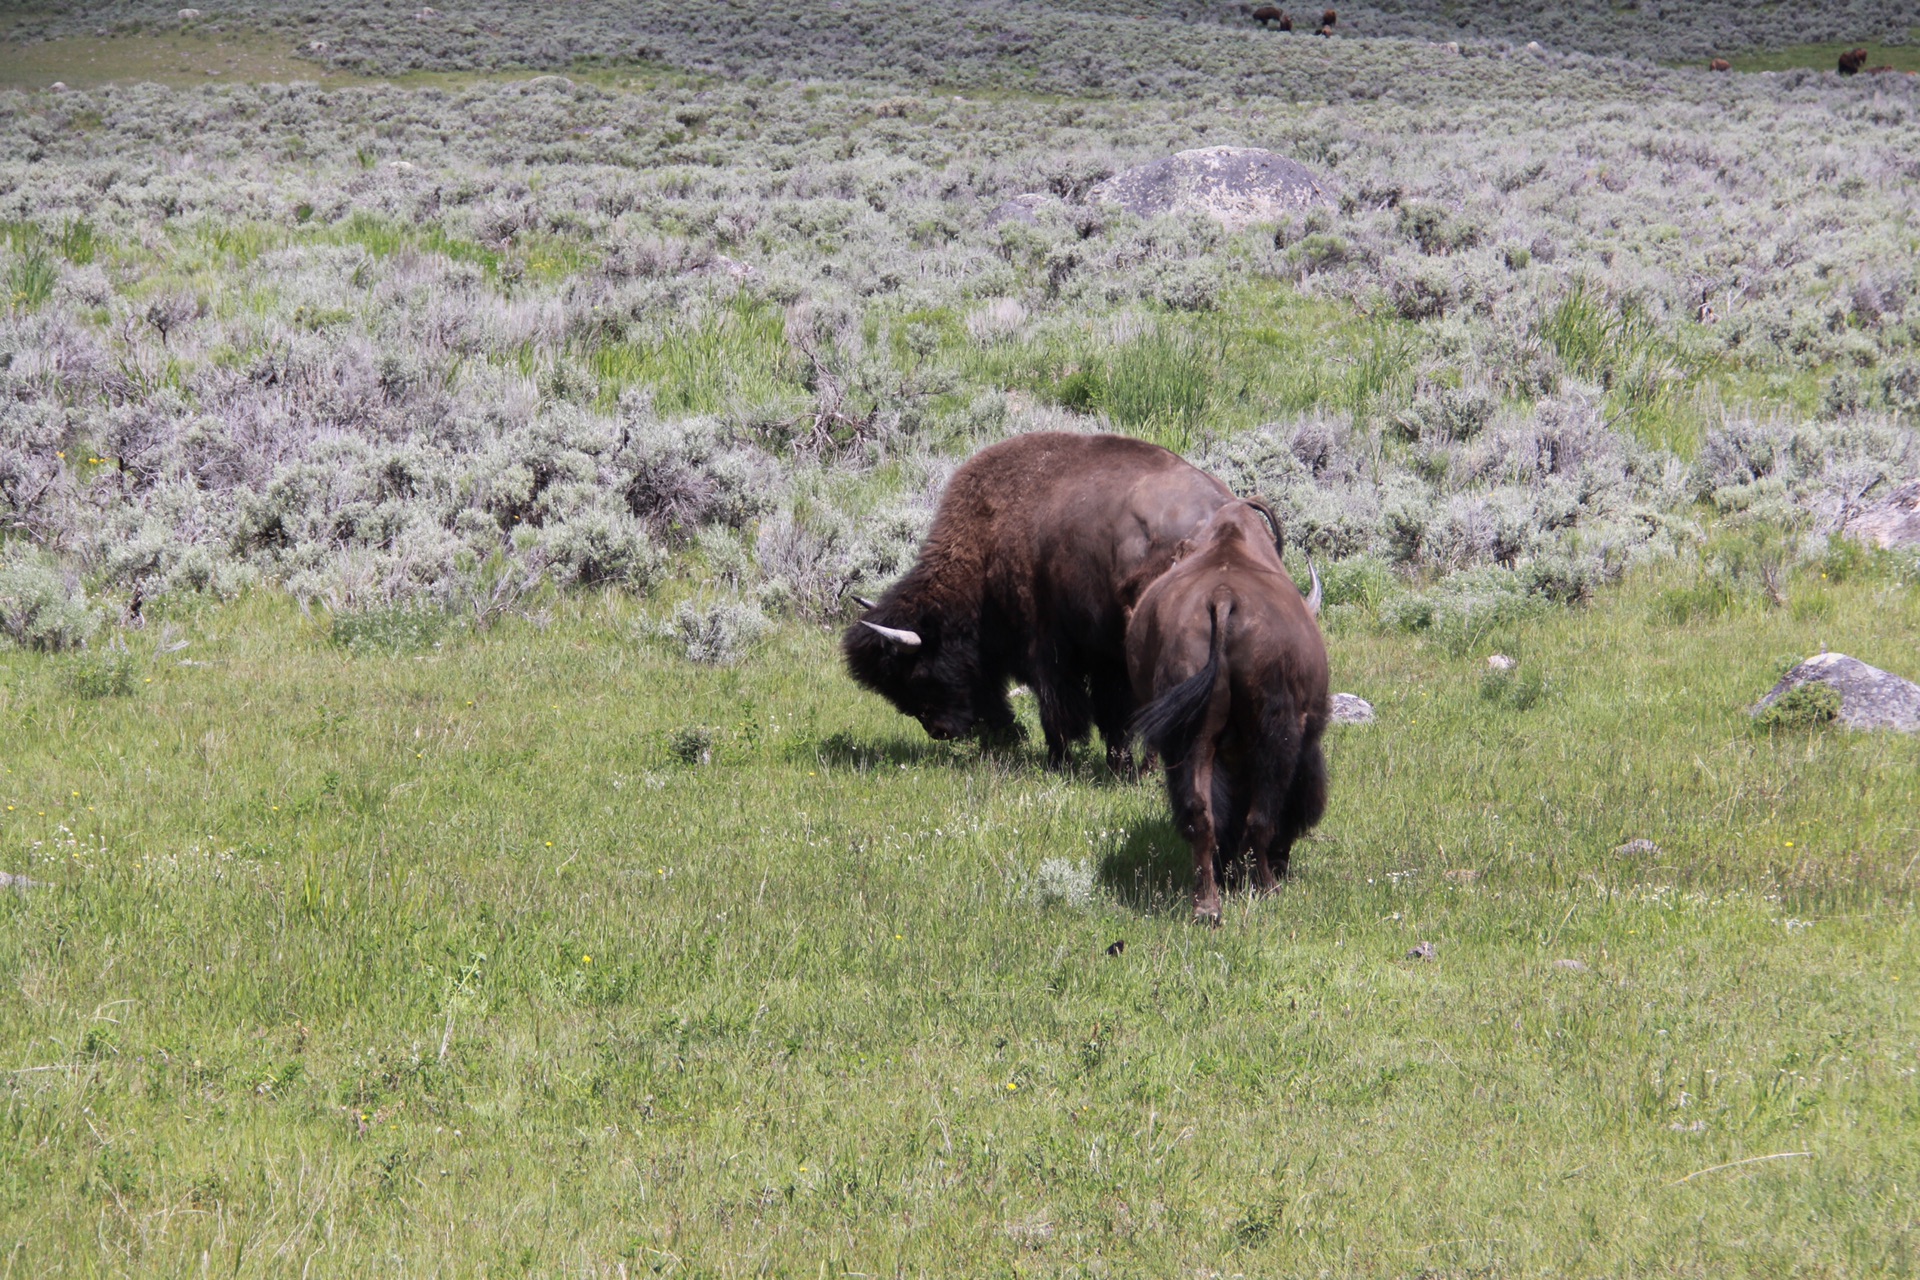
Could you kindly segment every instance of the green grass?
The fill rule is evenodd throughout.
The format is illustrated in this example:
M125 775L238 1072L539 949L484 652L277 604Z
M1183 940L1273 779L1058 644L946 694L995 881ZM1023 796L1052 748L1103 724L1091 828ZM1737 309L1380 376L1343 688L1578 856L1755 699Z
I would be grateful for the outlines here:
M481 83L515 82L553 73L549 68L461 72L417 71L385 76L338 68L300 56L284 36L248 30L211 31L191 28L183 30L162 29L31 42L0 40L0 90L41 91L57 80L77 89L110 84L150 82L181 88L213 83L280 83L309 80L329 89L388 82L402 87L454 90ZM642 91L666 83L700 83L698 76L638 60L606 65L583 63L567 70L568 77L608 89Z
M602 404L612 405L627 388L638 386L653 390L655 408L664 413L718 413L732 403L762 407L783 402L796 403L805 398L785 335L785 319L781 308L743 294L659 342L603 341L585 347L586 363L600 383Z
M934 742L840 675L830 634L787 627L735 669L691 668L620 598L562 601L553 620L357 652L271 594L177 618L190 648L149 664L126 697L77 697L70 658L0 650L0 867L45 883L0 896L0 1066L7 1078L0 1233L15 1274L840 1274L1851 1275L1911 1273L1920 1239L1910 1191L1920 1177L1920 940L1914 915L1920 740L1815 729L1768 735L1743 713L1786 661L1827 645L1909 674L1920 631L1916 591L1869 572L1793 581L1790 609L1737 601L1675 629L1659 603L1685 576L1658 577L1488 638L1544 679L1537 699L1483 696L1481 655L1359 628L1330 636L1337 685L1375 700L1379 723L1333 733L1333 808L1277 899L1235 899L1219 932L1186 923L1187 866L1156 785L1044 773L1032 748L994 759ZM1084 864L1093 885L1086 907L1039 901ZM709 729L710 765L675 758L694 726ZM1610 850L1637 836L1661 848L1629 859Z
M970 351L962 362L969 381L1023 390L1074 409L1104 413L1116 429L1180 449L1190 446L1204 430L1228 434L1317 407L1357 417L1402 402L1412 392L1412 373L1422 345L1414 325L1364 316L1352 306L1305 297L1283 283L1240 286L1223 297L1216 312L1197 314L1159 310L1131 320L1138 331L1116 342L1113 315L1099 316L1043 331L1029 342L990 345Z
M178 87L227 82L313 81L332 87L368 82L365 78L332 70L292 54L287 40L256 32L156 31L137 34L24 42L0 41L0 89L42 90L58 80L78 89L112 83L152 82Z
M1836 71L1839 55L1854 48L1865 48L1868 52L1867 66L1891 66L1900 71L1920 71L1920 43L1897 45L1883 45L1872 42L1848 41L1798 45L1776 49L1726 55L1736 71L1778 71L1804 67L1827 71ZM1920 41L1920 28L1914 28L1915 41Z
M1701 392L1711 381L1709 367L1718 361L1687 350L1681 340L1633 305L1608 297L1581 278L1541 321L1540 335L1575 374L1598 382L1606 389L1614 423L1650 446L1666 449L1688 459L1695 455L1707 424Z

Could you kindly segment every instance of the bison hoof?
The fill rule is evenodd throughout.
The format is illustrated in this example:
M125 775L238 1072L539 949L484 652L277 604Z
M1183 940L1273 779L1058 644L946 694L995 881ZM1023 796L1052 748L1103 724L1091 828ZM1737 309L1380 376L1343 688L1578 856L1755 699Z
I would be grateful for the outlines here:
M1194 922L1212 928L1220 927L1222 919L1221 905L1217 899L1210 903L1200 902L1195 904L1194 915Z

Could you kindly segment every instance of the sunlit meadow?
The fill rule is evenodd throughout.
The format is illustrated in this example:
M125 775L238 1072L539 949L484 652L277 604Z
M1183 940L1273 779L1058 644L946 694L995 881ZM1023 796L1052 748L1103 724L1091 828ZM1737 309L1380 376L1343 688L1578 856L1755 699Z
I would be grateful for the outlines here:
M1866 1276L1920 1271L1919 738L1747 713L1789 664L1827 647L1920 678L1920 560L1848 537L1849 522L1920 476L1919 107L1907 8L1874 0L1801 6L1342 5L1334 37L1263 31L1234 6L1119 0L732 7L607 0L548 9L294 2L196 8L120 1L14 6L0 19L0 1032L0 1275ZM1163 442L1273 505L1326 580L1334 686L1372 700L1378 720L1332 731L1333 805L1277 898L1231 897L1222 929L1189 924L1190 873L1156 782L1113 778L1091 753L1051 774L1036 748L938 744L841 674L834 629L906 565L958 458L1029 428L1114 429ZM1235 232L1197 213L1143 218L1086 199L1102 178L1176 150L1268 146L1325 176L1334 204ZM1841 78L1833 58L1855 45L1894 71Z

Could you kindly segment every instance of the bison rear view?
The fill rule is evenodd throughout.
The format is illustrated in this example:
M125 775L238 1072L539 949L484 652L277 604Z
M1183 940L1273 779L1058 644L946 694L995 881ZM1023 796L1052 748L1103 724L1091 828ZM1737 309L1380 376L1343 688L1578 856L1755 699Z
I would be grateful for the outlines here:
M1251 854L1256 889L1270 893L1286 872L1292 846L1325 813L1327 780L1321 741L1329 713L1328 660L1317 620L1321 594L1317 573L1305 599L1283 567L1278 524L1263 503L1242 500L1219 508L1180 550L1179 560L1143 593L1127 630L1126 653L1135 696L1144 704L1134 724L1140 735L1165 760L1166 784L1175 823L1192 847L1195 871L1195 918L1217 925L1222 914L1218 871Z

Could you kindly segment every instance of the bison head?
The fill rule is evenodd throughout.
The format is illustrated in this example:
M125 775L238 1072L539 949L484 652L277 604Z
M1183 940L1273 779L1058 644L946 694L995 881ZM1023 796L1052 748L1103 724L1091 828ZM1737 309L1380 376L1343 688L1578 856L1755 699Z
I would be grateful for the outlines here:
M932 612L915 616L898 601L875 606L863 601L866 615L845 632L841 647L850 673L859 684L884 696L902 713L915 718L936 741L967 737L985 721L989 727L1004 728L1012 720L1003 695L982 691L976 639Z

